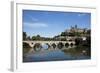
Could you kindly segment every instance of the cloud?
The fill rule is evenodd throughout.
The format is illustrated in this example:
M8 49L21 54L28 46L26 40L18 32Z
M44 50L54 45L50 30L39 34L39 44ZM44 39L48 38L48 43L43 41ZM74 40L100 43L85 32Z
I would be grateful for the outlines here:
M29 22L25 21L27 22L23 22L25 28L39 28L43 27L47 27L49 26L45 23L39 21L39 19L35 18L30 15L27 15L28 17L31 21Z
M32 28L44 28L49 26L47 24L38 22L36 23L24 22L24 25L27 29L27 27Z
M39 20L31 16L28 17L34 22L37 22Z
M31 19L33 22L37 22L39 20L35 18L31 18Z

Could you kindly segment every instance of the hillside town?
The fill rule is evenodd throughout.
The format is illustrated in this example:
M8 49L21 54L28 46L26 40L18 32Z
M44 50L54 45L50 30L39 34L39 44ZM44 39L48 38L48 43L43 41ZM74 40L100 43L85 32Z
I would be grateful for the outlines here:
M87 37L90 37L90 29L82 28L78 28L76 24L75 26L70 28L71 29L68 29L63 32L61 32L61 34L57 36L53 37L58 40L62 40L65 41L63 40L68 41L74 40L78 38L79 38L83 40L86 40Z

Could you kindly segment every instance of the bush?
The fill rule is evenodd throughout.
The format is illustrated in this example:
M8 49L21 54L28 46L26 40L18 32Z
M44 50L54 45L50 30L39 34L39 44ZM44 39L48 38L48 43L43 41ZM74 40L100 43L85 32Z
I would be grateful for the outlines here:
M23 43L23 48L31 48L29 44L24 42Z
M82 39L80 38L76 38L75 41L75 45L81 45L82 43Z
M27 54L31 48L28 43L23 42L23 56L26 52Z

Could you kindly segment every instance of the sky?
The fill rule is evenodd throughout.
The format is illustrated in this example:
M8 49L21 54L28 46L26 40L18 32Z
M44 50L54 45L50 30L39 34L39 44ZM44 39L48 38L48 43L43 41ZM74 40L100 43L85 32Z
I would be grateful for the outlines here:
M91 13L74 12L65 12L51 11L47 11L31 10L23 10L23 17L22 15L23 21L22 19L23 25L23 32L26 32L28 36L35 36L39 34L41 37L53 37L60 34L62 32L66 30L71 28L71 26L75 26L76 25L80 28L85 28L90 29L91 23Z

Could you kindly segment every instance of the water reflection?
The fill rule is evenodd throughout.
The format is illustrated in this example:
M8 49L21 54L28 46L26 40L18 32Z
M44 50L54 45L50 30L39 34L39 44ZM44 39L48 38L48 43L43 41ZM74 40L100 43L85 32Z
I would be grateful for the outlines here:
M90 49L86 47L82 47L81 45L81 47L77 47L73 45L74 46L66 46L68 47L64 46L61 48L61 46L53 46L55 45L51 46L48 46L48 44L42 44L42 46L36 47L31 48L31 49L28 53L24 54L23 62L32 62L47 61L51 61L66 60L77 60L86 59L90 59L91 57L90 53Z
M47 49L49 48L48 44L42 44L42 49L46 50Z

